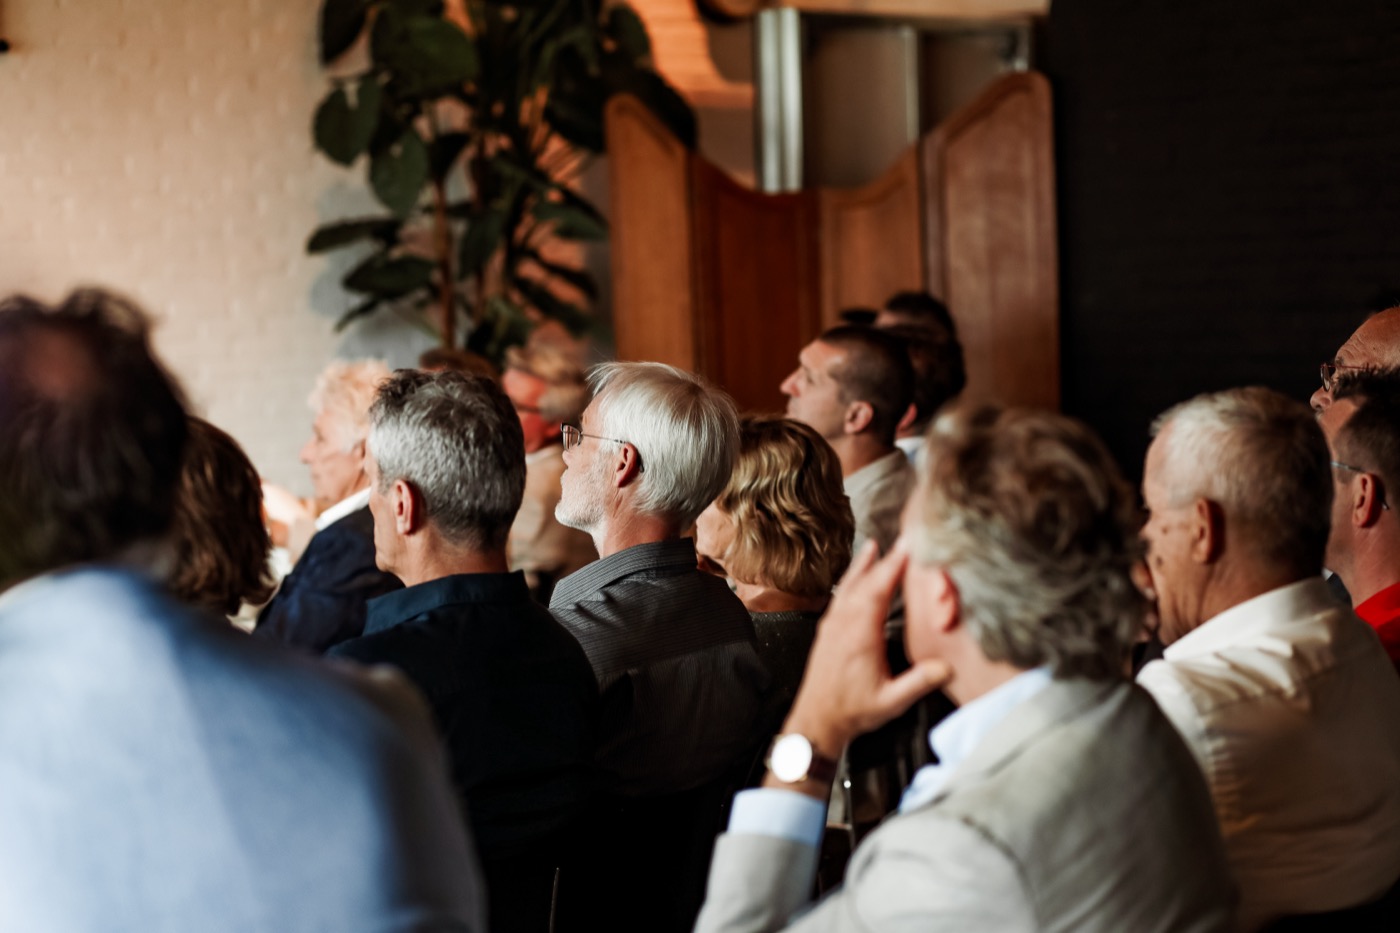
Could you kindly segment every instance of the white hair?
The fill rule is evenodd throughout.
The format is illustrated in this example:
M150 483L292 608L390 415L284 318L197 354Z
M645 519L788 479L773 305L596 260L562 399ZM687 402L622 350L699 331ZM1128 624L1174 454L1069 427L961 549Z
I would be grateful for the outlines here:
M307 402L314 414L328 414L339 437L330 440L345 451L366 440L369 429L369 410L379 386L390 377L390 371L383 361L375 359L364 359L352 361L335 361L328 365L319 376Z
M612 362L595 366L588 375L599 423L593 429L603 436L632 444L637 450L643 471L640 478L638 506L643 512L667 515L688 526L727 485L735 465L739 448L738 412L731 398L696 375L665 364Z

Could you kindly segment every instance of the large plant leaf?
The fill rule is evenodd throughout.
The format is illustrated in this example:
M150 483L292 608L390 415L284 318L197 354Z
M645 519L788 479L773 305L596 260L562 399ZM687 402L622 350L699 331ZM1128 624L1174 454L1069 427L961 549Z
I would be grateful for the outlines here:
M531 212L535 218L542 222L553 223L555 235L565 239L580 240L601 240L607 237L607 226L597 214L582 209L574 204L552 201L540 200L535 202Z
M356 304L339 317L334 326L335 332L340 332L355 320L369 314L385 302L379 296L372 296Z
M335 222L319 227L308 240L306 247L308 254L315 254L329 251L371 237L383 243L391 242L395 237L402 222L396 218L361 218L352 220Z
M605 31L621 51L629 57L633 64L639 64L650 54L651 46L645 26L640 18L632 8L625 3L611 7L606 22Z
M372 55L376 63L391 73L391 91L400 98L418 98L439 96L473 79L478 72L478 58L475 43L454 24L437 16L400 14L397 10L386 8L376 19L371 42Z
M353 44L364 28L370 0L324 0L321 10L319 26L319 52L321 64L327 65L346 52Z
M374 153L371 161L370 178L372 188L377 198L398 216L406 216L417 204L422 191L429 179L429 157L427 147L414 129L410 128L403 132L393 145L382 151Z
M339 164L348 166L367 149L377 126L380 111L381 89L374 74L367 74L360 79L356 87L356 99L353 105L344 86L339 86L324 99L316 112L313 125L314 140L317 148Z
M553 276L572 286L592 300L597 300L598 286L594 276L585 269L563 265L546 259L536 249L525 249L524 254L527 258Z
M492 208L470 219L465 233L460 241L458 257L459 269L465 274L472 275L477 274L503 245L506 219L506 211Z
M463 150L474 139L470 133L448 133L437 137L429 144L430 168L432 177L440 179L446 176L451 169Z
M585 309L574 303L560 298L542 284L524 276L516 276L511 283L523 298L545 315L559 321L574 334L582 333L588 326L590 317Z
M373 295L379 300L397 298L430 285L435 264L424 258L414 256L386 257L382 253L370 257L349 272L341 282L347 289Z

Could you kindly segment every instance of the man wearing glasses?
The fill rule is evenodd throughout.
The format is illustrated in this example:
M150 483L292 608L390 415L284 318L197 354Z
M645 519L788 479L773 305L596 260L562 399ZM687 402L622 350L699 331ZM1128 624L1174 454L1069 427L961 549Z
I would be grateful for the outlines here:
M1332 403L1317 418L1331 448L1335 496L1325 565L1342 580L1354 601L1356 614L1375 629L1392 662L1400 667L1400 525L1391 504L1395 482L1400 482L1400 372L1391 370L1376 372L1349 372L1337 378L1332 391Z
M1313 394L1310 401L1314 411L1321 412L1333 403L1335 379L1350 372L1400 367L1400 305L1373 314L1353 333L1337 352L1333 359L1323 363L1321 367L1321 386Z

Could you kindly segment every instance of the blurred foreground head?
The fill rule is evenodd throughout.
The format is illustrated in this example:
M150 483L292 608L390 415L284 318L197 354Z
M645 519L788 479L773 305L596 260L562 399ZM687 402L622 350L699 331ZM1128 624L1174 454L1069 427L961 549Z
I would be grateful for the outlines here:
M53 307L23 295L0 299L0 590L34 575L75 564L119 558L132 546L161 537L169 528L188 427L181 392L149 349L147 317L133 304L108 292L84 288Z

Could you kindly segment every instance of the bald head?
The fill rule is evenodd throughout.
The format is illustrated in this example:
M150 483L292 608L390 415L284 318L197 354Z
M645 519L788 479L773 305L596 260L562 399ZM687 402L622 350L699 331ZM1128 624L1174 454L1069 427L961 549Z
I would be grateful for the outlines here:
M1400 305L1373 314L1356 330L1337 352L1332 362L1339 376L1349 371L1365 371L1400 368ZM1313 393L1310 401L1314 411L1321 412L1333 403L1333 386L1329 381Z

